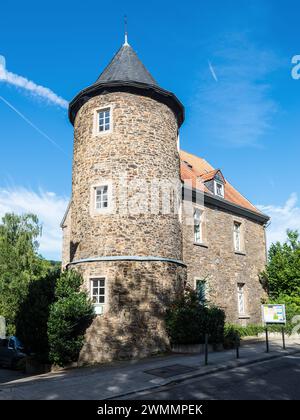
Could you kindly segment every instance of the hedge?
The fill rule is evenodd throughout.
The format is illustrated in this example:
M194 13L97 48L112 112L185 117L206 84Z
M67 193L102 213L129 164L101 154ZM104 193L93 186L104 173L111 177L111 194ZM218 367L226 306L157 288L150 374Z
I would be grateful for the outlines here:
M203 344L205 341L205 334L209 333L209 342L213 344L223 343L224 332L225 316L224 311L216 307L212 306L211 307L200 304L197 293L193 291L189 291L170 305L166 313L166 328L172 345L173 344Z

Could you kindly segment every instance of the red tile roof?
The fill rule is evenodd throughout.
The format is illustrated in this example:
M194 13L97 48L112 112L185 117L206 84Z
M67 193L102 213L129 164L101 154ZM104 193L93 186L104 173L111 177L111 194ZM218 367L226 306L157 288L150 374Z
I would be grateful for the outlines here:
M181 179L184 181L190 181L193 187L210 194L213 195L204 184L204 182L212 179L219 170L214 168L207 162L204 159L191 154L184 151L180 151L181 165ZM255 212L258 213L262 213L244 197L226 180L224 187L224 199L234 204Z
M201 174L201 177L204 182L206 181L210 181L210 180L214 179L215 175L219 172L221 171L219 169L215 169L215 170L207 172L208 173Z

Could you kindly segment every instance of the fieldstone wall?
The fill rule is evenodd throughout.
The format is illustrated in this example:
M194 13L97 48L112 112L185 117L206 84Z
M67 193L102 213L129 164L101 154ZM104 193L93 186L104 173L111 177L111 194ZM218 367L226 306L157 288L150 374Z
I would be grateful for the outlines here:
M239 217L222 209L204 206L204 237L202 246L194 244L194 234L192 225L183 224L183 253L184 261L187 265L187 278L190 285L194 287L196 277L207 281L208 300L225 310L227 322L245 324L261 322L261 301L267 297L259 281L259 273L264 270L266 262L266 248L264 226L249 219ZM238 313L237 283L245 283L246 316L241 317ZM241 223L242 233L242 253L234 253L233 228L234 221Z
M182 260L182 233L179 215L171 211L164 213L160 203L154 212L152 198L149 190L153 185L153 180L177 182L180 186L180 167L177 146L177 121L175 115L167 106L147 97L122 92L103 94L93 98L83 105L77 114L74 126L74 149L72 191L72 210L71 223L65 223L64 256L68 253L67 242L70 238L70 262L108 256L152 256ZM105 276L108 292L104 315L98 315L86 334L86 342L80 356L80 363L95 363L117 359L142 357L166 350L169 345L163 322L164 311L172 298L182 290L185 279L185 269L179 264L164 262L113 261L81 263L73 266L83 274L86 289L90 290L90 277ZM94 186L108 184L111 189L112 210L98 215L94 210L91 193ZM111 106L112 128L110 132L95 135L95 110ZM136 190L123 184L124 180L130 183L137 182ZM139 181L146 185L146 190L140 190ZM174 206L174 196L170 195L170 206ZM137 206L132 210L132 201L137 199Z
M128 200L131 205L137 196L135 192L140 192L140 203L142 210L124 212L124 194L126 187L117 189L121 176L125 175L128 181L143 181L149 189L154 179L180 181L179 155L177 148L177 122L174 114L167 106L149 98L128 93L108 93L91 99L82 106L76 117L74 128L74 149L73 172L71 240L72 242L71 261L96 256L126 255L155 256L182 259L182 238L181 227L178 215L170 212L166 214L153 214L150 210L151 201L149 191L130 190ZM91 189L93 185L101 184L102 181L111 181L113 202L115 211L107 214L91 214ZM96 109L112 105L113 131L106 134L94 135L94 113Z
M88 291L90 287L90 277L105 276L108 290L108 296L104 314L96 317L86 334L86 341L80 355L79 364L105 362L116 360L146 357L169 349L169 343L164 324L164 315L167 306L174 297L182 292L186 278L186 269L175 264L162 262L98 262L76 265L76 269L81 272L85 280L85 287Z

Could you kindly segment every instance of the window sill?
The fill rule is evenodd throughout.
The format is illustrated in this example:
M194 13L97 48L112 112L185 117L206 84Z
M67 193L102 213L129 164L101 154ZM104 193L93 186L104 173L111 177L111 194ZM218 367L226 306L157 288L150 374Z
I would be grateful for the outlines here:
M235 254L238 255L246 256L246 253L242 251L234 251Z
M250 319L250 315L239 315L239 317L237 318L242 319Z
M110 208L106 208L99 210L100 209L96 210L95 209L91 210L90 215L93 217L106 215L110 215L112 212L112 208L108 207Z
M194 245L199 247L208 248L208 245L204 243L200 243L194 242Z
M100 137L112 134L113 130L109 130L102 132L98 132L98 131L93 133L93 137Z

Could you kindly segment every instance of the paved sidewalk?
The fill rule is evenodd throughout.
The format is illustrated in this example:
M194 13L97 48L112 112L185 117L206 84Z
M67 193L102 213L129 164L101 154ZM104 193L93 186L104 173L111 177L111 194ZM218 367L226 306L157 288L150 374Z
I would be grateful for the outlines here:
M278 340L270 340L270 353L266 353L265 343L261 340L252 341L248 340L242 344L240 351L240 360L236 359L234 350L210 353L208 366L204 366L204 355L181 355L175 354L138 361L120 362L110 365L68 370L15 380L0 385L0 400L13 400L17 399L34 400L57 400L61 399L78 400L95 400L121 398L140 391L151 390L175 381L177 382L233 368L239 366L244 366L261 361L276 358L295 353L300 352L300 340L287 339L285 352L282 348L282 343ZM165 378L155 376L147 371L154 369L163 368L173 365L179 365L192 368L189 372Z

